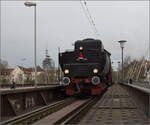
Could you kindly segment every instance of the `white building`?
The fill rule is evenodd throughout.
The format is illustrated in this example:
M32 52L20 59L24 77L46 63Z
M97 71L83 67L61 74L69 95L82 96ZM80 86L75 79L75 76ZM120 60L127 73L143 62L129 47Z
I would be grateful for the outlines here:
M25 68L21 66L16 66L16 68L11 72L10 76L11 80L13 80L18 84L24 84L24 81L28 79L33 80L35 79L35 75L34 68ZM37 65L37 75L39 75L44 72L39 65L38 67Z

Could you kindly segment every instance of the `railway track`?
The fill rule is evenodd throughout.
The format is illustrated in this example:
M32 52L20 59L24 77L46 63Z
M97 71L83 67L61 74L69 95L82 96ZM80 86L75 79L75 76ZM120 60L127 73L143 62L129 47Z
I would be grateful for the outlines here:
M66 99L55 103L37 110L37 111L32 112L6 122L6 124L30 124L34 123L34 125L41 125L45 124L54 125L78 124L105 124L109 125L116 124L122 125L133 124L138 124L149 125L150 123L150 119L144 115L144 113L139 109L137 105L131 97L124 87L118 84L114 84L114 85L107 89L109 90L99 96L93 97L86 99L79 99L69 98L68 101Z
M84 101L85 102L79 105L79 106L69 113L54 123L54 125L60 125L71 124L75 124L79 122L79 121L90 108L100 100L101 96L97 96L99 97L93 97L89 99Z
M74 110L63 117L54 123L54 125L58 125L75 124L86 124L90 125L93 124L100 125L98 124L107 125L129 125L133 124L144 125L148 125L150 124L150 120L142 111L135 102L130 96L129 94L121 85L115 84L106 91L102 97L93 98L89 98L91 99L85 101L84 103L79 106Z
M63 100L59 101L58 101L52 104L42 107L31 112L29 112L25 114L21 115L6 121L2 122L1 125L5 125L9 124L13 125L20 124L32 124L37 121L45 117L50 114L55 112L68 105L72 103L77 99L74 98L70 98L66 99Z

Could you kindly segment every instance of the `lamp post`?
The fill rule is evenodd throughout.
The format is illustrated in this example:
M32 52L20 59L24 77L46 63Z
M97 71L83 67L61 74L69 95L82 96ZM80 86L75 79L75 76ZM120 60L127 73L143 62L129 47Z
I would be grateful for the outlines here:
M122 83L124 79L124 69L123 62L124 64L123 57L123 51L125 42L128 42L124 40L117 41L120 43L120 44L122 56Z
M120 61L118 61L118 71L117 78L118 76L117 80L118 78L118 84L119 82L119 78L120 80L119 75L119 73Z
M0 67L2 62L2 56L1 58L2 54L2 47L1 38L1 34L0 37Z
M1 44L1 38L0 41L0 66L1 64L1 47L2 49Z
M37 72L36 59L36 3L32 2L25 2L24 5L28 7L30 7L34 6L34 58L35 72L35 85L34 85L36 89L37 85Z

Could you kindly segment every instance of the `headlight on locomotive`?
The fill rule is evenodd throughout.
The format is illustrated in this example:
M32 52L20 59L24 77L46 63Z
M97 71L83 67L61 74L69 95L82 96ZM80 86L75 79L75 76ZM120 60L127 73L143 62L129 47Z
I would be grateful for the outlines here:
M94 68L96 69L93 69L93 73L96 73L94 74L98 73L98 69Z
M65 74L69 74L69 69L65 69L64 72Z
M83 47L81 45L79 49L82 50L83 50Z

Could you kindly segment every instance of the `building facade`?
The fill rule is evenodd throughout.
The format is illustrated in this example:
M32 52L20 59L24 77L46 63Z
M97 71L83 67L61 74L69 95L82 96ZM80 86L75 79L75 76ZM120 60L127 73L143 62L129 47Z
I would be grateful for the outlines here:
M18 84L23 84L27 82L25 81L30 81L35 79L35 75L34 68L25 68L21 66L16 66L16 67L10 74L10 80L12 80L16 82ZM42 68L39 66L37 66L37 76L44 72Z

